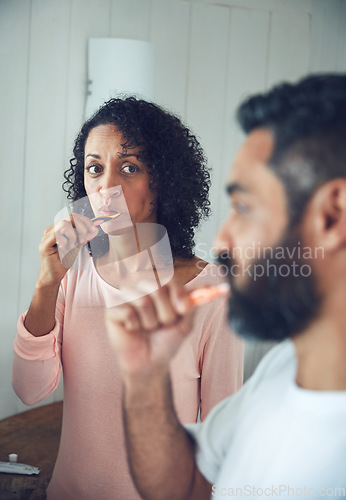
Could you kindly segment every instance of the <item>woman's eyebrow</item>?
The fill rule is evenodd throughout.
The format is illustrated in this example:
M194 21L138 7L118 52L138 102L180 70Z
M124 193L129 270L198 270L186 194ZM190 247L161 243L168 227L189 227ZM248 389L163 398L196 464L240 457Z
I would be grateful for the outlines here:
M98 154L90 153L87 155L86 154L86 158L91 157L98 159L102 159L101 158Z
M133 153L118 153L118 158L120 159L130 157L134 157L138 159L140 159L140 155Z
M118 153L118 158L121 159L130 157L134 157L137 158L138 161L142 161L139 159L141 158L140 155L133 153L126 154L124 153ZM90 153L86 155L86 158L90 157L98 159L101 159L101 156L95 153Z

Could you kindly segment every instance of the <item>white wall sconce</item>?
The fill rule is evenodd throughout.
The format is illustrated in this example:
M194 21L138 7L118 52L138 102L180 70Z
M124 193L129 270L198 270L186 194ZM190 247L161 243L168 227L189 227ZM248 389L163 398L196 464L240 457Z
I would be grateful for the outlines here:
M153 43L145 41L113 38L90 38L88 46L88 90L85 109L85 119L89 118L98 108L105 101L120 94L131 94L153 102L155 98L155 47Z

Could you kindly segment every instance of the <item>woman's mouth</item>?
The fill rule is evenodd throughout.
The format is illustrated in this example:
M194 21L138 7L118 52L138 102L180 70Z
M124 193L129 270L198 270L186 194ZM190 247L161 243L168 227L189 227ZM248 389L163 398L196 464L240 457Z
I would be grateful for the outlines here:
M110 217L116 214L120 214L121 212L117 211L119 210L108 208L110 207L101 207L100 206L99 211L101 215L106 217Z

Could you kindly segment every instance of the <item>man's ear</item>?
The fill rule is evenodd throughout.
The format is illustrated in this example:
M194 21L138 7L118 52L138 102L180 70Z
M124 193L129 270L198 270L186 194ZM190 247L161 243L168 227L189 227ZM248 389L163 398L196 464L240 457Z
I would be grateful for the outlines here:
M346 178L338 178L326 183L317 190L310 203L307 211L310 212L309 223L313 225L312 229L314 233L314 237L316 244L322 246L327 250L332 251L342 247L346 247Z

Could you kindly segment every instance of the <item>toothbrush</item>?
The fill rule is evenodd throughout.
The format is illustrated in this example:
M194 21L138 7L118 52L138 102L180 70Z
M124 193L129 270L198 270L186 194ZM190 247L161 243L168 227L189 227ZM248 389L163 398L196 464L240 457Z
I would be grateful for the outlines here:
M118 212L110 216L96 217L92 219L90 219L94 226L98 227L99 226L104 223L114 219L121 215L121 212ZM75 229L76 228L73 217L72 213L69 213L69 217L73 228ZM56 242L53 246L53 247L57 247L58 246Z
M104 223L114 219L121 215L120 211L110 216L106 216L98 217L91 219L92 222L94 226L99 226Z
M197 306L202 305L208 303L218 297L228 294L230 290L230 286L226 283L222 283L215 286L207 286L200 288L194 290L189 293L189 299L191 304Z

